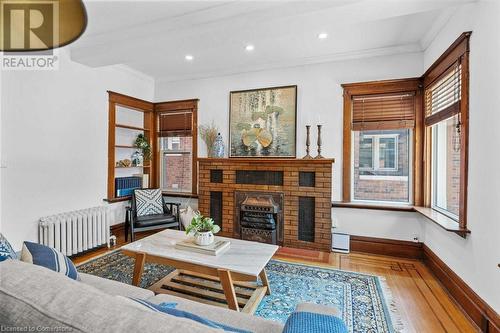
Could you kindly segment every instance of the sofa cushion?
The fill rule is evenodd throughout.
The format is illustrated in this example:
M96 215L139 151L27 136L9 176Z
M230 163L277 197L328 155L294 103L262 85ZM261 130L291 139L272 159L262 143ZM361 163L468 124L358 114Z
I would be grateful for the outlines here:
M176 225L176 217L172 215L168 214L152 214L154 215L141 216L137 216L135 220L134 226L137 227L145 227L158 225L162 225L166 223L175 223Z
M0 233L0 262L9 259L15 259L17 258L16 254L11 245L5 237Z
M148 299L148 301L157 304L163 303L165 302L170 303L172 302L177 303L176 309L187 311L216 322L256 333L281 333L283 328L283 324L262 318L216 306L209 305L166 294L160 294Z
M139 309L132 306L119 297L108 295L89 285L68 278L43 267L29 264L14 260L7 260L0 263L0 322L5 326L57 327L66 331L91 333L98 332L149 332L153 333L176 332L204 333L213 332L220 332L189 320Z
M109 295L129 297L142 299L146 299L154 296L154 293L150 290L137 287L127 284L107 279L84 273L79 273L81 281L86 284L98 289L103 292Z
M136 206L137 216L142 216L156 214L161 214L164 212L163 207L163 201L162 194L160 189L142 189L140 190L134 190L135 204Z
M21 255L21 260L24 262L45 267L59 273L61 273L70 278L75 280L79 279L77 270L71 260L63 254L55 249L47 246L31 242L25 241L23 244Z
M162 303L158 304L152 303L146 300L136 299L131 299L136 302L142 306L147 308L152 311L159 312L171 315L177 317L189 319L200 323L205 325L209 327L223 330L227 332L242 333L252 333L252 332L234 327L215 322L207 319L203 317L197 315L191 312L176 309L177 303Z
M339 317L341 316L341 312L340 311L337 307L321 305L322 304L308 303L299 303L294 311L299 312L310 312L327 315Z

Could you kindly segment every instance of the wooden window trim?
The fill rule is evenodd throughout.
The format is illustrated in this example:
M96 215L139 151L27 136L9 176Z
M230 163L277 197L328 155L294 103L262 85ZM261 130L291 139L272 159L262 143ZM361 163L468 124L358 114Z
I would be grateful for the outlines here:
M432 146L431 125L448 118L455 114L460 114L461 124L460 170L459 215L458 224L460 230L467 230L467 195L468 173L469 123L469 63L470 41L471 31L462 33L455 41L429 68L422 77L425 88L430 86L445 74L450 68L458 63L460 64L462 73L461 82L461 99L459 104L459 108L453 107L430 116L425 119L425 130L424 147L425 151L424 162L424 182L425 186L424 199L424 207L430 208L432 204Z
M416 78L343 84L344 92L343 163L343 183L342 202L333 203L334 207L395 210L413 210L428 218L448 231L456 233L463 237L470 233L467 227L467 191L468 169L469 125L469 57L471 32L464 32L429 68L420 78ZM358 95L403 92L413 90L417 92L416 103L415 133L413 142L414 154L414 170L413 174L414 206L403 207L395 205L359 204L351 202L351 122L352 96ZM434 210L430 213L432 188L431 179L431 150L432 144L430 126L455 114L460 114L461 122L461 164L459 210L459 219L457 227L451 227L448 222L442 223L446 215ZM460 107L452 106L426 118L424 110L424 88L429 86L441 78L459 60L462 73L461 98Z
M187 100L180 100L154 103L155 119L155 124L154 139L157 143L158 139L159 114L172 113L179 111L191 110L193 126L192 131L192 189L191 193L176 194L179 196L183 196L192 197L197 195L198 183L198 173L197 166L198 158L197 154L198 120L197 122L198 105L199 99L191 99ZM155 158L155 171L154 176L156 184L160 185L160 154L159 147L157 147L154 152Z
M422 161L423 159L421 142L423 141L423 95L421 78L408 78L394 80L374 81L357 83L341 84L344 90L343 99L344 101L343 110L343 180L342 203L351 203L351 165L352 137L351 133L352 113L352 97L362 95L371 95L395 93L415 93L415 107L416 111L415 120L415 125L412 145L413 153L413 200L416 205L421 205L423 200L422 171ZM372 206L364 203L364 207ZM374 203L373 207L381 207Z

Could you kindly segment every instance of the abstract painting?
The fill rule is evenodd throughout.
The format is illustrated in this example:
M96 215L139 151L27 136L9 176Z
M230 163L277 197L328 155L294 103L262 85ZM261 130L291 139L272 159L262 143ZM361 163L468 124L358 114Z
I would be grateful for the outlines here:
M297 86L278 87L230 92L230 157L296 157L296 114Z

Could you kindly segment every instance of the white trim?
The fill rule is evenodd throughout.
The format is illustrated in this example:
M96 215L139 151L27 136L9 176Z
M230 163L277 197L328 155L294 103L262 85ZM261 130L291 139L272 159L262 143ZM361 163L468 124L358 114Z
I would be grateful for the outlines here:
M375 180L394 181L409 181L409 177L407 176L401 176L381 175L360 175L359 178L361 180Z

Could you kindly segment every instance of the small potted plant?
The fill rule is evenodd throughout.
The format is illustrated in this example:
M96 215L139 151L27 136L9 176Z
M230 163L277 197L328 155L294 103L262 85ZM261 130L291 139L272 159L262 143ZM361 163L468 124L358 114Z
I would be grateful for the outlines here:
M209 217L206 217L197 212L192 219L190 225L186 229L186 234L193 234L195 243L198 245L204 246L212 244L214 241L214 234L220 232L220 226L216 225L213 219Z

